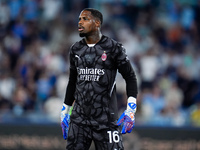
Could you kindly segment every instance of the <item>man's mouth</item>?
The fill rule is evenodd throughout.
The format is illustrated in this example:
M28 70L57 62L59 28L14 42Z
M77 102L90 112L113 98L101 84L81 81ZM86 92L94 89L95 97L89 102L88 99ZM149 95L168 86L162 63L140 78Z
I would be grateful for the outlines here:
M85 29L81 26L79 26L78 29L79 32L83 31Z

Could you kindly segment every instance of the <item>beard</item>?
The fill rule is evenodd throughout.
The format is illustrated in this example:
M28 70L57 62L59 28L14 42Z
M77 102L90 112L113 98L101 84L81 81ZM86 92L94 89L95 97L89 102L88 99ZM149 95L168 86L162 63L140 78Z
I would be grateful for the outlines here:
M84 37L88 35L87 33L79 33L80 38L81 37Z

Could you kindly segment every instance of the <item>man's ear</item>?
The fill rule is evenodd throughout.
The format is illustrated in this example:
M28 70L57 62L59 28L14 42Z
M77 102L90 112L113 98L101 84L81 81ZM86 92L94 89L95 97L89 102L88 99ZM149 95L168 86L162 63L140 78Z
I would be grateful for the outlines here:
M96 26L100 28L101 27L101 23L100 20L96 20L95 22Z

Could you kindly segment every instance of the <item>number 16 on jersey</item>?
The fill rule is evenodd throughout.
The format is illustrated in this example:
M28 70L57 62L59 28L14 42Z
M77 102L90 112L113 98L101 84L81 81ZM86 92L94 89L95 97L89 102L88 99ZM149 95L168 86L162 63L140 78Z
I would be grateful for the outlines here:
M120 141L119 132L117 131L107 131L109 138L109 143L114 143L112 142L117 143Z

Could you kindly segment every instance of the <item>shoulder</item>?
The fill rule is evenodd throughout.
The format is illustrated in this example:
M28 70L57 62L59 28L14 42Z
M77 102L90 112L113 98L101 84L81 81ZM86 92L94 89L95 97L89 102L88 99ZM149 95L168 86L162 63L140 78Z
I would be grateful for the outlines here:
M75 51L80 49L84 47L85 45L86 47L86 45L83 39L75 43L70 47L70 51Z
M103 36L100 42L99 41L99 45L102 47L111 48L117 48L118 46L118 48L122 47L122 44L119 42L107 36L103 35Z

